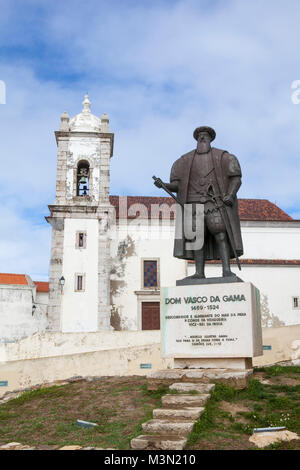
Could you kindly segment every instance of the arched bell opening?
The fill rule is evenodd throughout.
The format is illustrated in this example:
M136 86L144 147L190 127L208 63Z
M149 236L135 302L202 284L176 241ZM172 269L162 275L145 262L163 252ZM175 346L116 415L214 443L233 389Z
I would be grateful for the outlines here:
M89 196L90 171L90 167L88 162L86 161L81 161L78 163L77 170L77 196Z

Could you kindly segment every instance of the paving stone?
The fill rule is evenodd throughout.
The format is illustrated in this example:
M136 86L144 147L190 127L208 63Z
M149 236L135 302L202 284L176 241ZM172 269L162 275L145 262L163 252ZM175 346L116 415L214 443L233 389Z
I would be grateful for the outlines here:
M199 419L205 408L203 407L194 407L190 408L186 407L188 408L178 409L171 409L161 408L153 410L153 418L157 419L180 418L184 418L187 420L195 420Z
M11 450L17 447L23 446L22 445L22 444L17 442L13 442L5 444L1 446L0 445L0 449L5 450Z
M5 394L0 400L0 404L3 403L5 403L11 400L19 397L23 392L10 392L12 393Z
M181 369L164 369L166 370L161 370L152 372L148 375L148 379L170 379L174 380L179 379L185 374L185 371Z
M177 406L183 407L200 406L204 406L211 396L208 394L187 395L183 394L169 394L162 397L162 402L163 406L170 407L174 406L175 407L179 407Z
M180 437L185 436L190 433L193 429L194 425L194 421L178 421L158 419L152 419L147 422L142 424L143 431L146 432L160 434L166 434L175 435Z
M253 369L243 370L216 369L211 369L199 370L193 369L195 370L187 370L183 378L183 381L197 381L197 380L201 382L205 381L212 382L219 382L228 384L238 389L246 388L250 379L253 374Z
M160 436L146 435L142 435L131 440L131 448L136 450L140 450L150 448L150 449L167 450L183 450L187 442L187 438L178 438L173 436L165 435Z
M53 450L57 450L61 447L58 445L38 445L37 448L37 450L46 450L48 451Z
M175 383L169 386L170 390L176 390L179 392L183 392L196 391L199 393L208 393L212 391L215 387L215 384L205 384L193 383L185 382L181 382L179 383Z
M277 431L265 432L254 433L251 437L250 435L249 441L253 443L256 447L262 448L267 446L276 442L285 441L297 440L300 439L300 437L295 433L285 430L281 431Z
M80 376L76 376L66 379L66 382L69 383L77 382L85 380L84 379L84 377Z
M67 451L76 450L81 450L82 448L81 446L77 445L71 445L67 446L64 446L58 449L61 450Z

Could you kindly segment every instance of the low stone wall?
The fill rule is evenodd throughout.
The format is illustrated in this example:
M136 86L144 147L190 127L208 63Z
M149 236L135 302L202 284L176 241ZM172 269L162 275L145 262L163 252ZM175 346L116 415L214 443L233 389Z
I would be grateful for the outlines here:
M104 331L95 333L47 333L37 334L12 343L0 344L0 396L3 396L6 392L25 388L40 384L63 380L76 376L110 376L147 375L153 371L172 367L172 359L165 360L161 358L160 347L160 331ZM261 366L289 360L300 361L300 325L263 329L263 345L272 348L264 351L264 355L254 358L254 366ZM151 368L143 368L151 365Z
M11 343L0 343L0 362L6 362L49 357L53 357L99 351L130 347L136 347L160 343L160 331L153 330L149 331L112 331L102 330L104 331L80 333L62 333L56 332L38 333L21 339Z
M264 349L263 356L256 357L253 361L254 366L261 366L273 364L277 362L293 360L294 361L300 361L300 324L298 325L287 326L275 328L263 328L263 344L264 348L271 348L269 349Z
M0 344L0 383L8 384L0 387L0 397L7 392L27 388L39 384L47 383L65 379L76 376L108 376L145 375L154 370L166 368L171 365L172 360L162 360L160 352L160 331L153 331L105 332L92 333L70 333L66 334L60 333L49 333L37 334L12 343Z

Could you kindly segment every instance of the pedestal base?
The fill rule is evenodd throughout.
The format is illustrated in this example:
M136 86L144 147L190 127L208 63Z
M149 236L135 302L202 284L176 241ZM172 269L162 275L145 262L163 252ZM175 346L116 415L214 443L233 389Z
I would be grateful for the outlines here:
M163 386L170 386L171 384L180 382L185 383L223 383L238 389L242 389L246 388L253 374L253 369L235 370L237 369L218 369L214 368L212 369L170 369L155 371L149 374L147 380L149 390L156 390Z
M174 368L177 369L224 369L245 370L253 368L252 362L252 358L174 358Z
M190 276L176 281L176 286L200 285L211 284L224 284L240 282L245 282L237 276L233 274L233 276L226 277L204 278L203 279L199 278L194 278Z

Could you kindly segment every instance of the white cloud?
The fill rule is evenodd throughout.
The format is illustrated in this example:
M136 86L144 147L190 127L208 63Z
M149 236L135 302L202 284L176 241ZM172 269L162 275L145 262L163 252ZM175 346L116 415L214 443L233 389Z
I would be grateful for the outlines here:
M1 230L0 235L1 272L22 273L30 274L34 280L47 280L50 255L50 231L46 225L41 224L37 224L31 219L24 218L21 214L18 213L18 208L4 205L0 206L0 216L5 229Z

